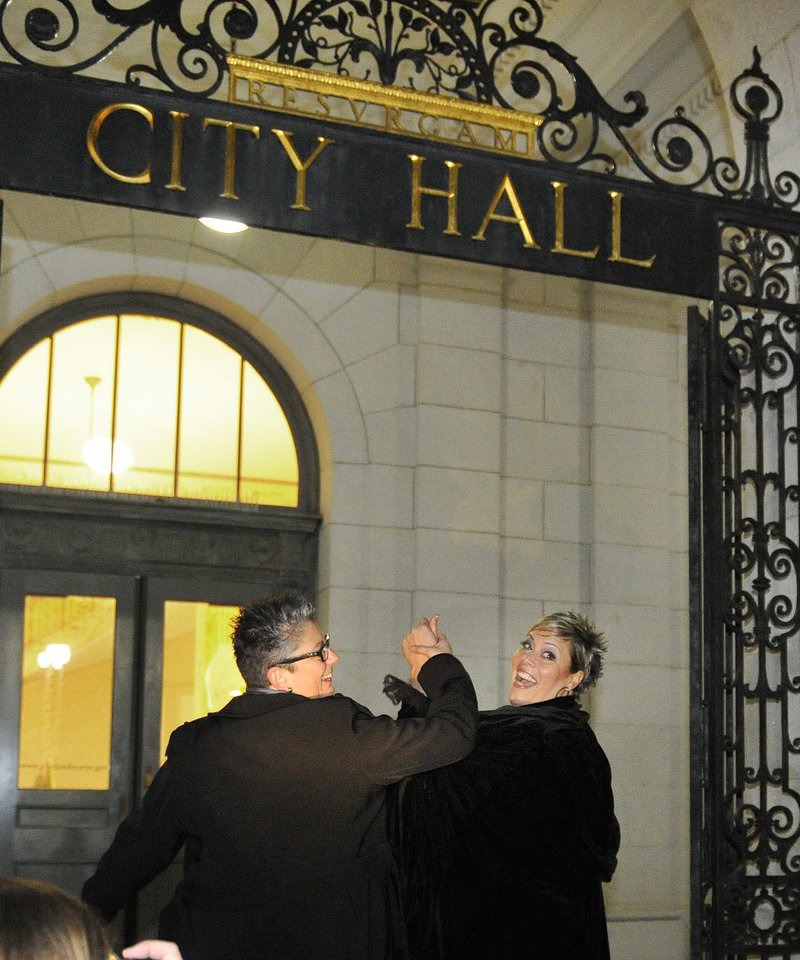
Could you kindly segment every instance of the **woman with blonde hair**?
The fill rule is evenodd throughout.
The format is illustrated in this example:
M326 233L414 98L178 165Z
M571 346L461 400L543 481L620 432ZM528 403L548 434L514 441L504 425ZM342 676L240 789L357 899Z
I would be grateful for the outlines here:
M620 837L614 807L610 766L579 700L603 673L604 636L584 615L559 611L536 621L510 659L508 705L481 712L475 750L465 759L436 771L415 775L405 783L398 808L408 936L413 960L610 960L602 885L614 872ZM414 685L389 677L385 691L396 702L403 701L401 716L425 716L427 701ZM434 620L424 643L435 646L442 637ZM420 649L410 648L410 662Z

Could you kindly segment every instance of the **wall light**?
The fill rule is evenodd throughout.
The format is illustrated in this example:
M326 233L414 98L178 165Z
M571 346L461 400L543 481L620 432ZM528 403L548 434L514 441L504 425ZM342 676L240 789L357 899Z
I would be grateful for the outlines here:
M231 234L241 232L248 229L248 225L242 222L211 217L200 217L200 222L205 226L218 232Z

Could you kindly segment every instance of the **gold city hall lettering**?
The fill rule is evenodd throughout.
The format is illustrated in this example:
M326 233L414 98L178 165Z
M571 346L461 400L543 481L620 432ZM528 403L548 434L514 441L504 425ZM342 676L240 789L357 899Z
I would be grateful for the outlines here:
M183 144L183 135L184 121L188 118L189 114L178 111L170 111L170 115L173 119L172 158L170 183L166 184L166 188L181 191L185 191L186 187L182 185L181 179L181 175Z
M565 247L564 242L564 192L568 184L557 181L550 182L555 192L555 242L551 252L593 259L597 256L600 246L596 246L591 250L576 250Z
M470 227L463 242L485 242L491 229L493 241L520 242L524 250L543 251L534 234L544 242L545 255L595 260L648 270L654 265L656 254L648 255L638 218L629 218L632 237L624 236L623 192L601 185L601 180L566 182L517 164L512 175L505 171L498 183L484 165L444 160L427 164L424 155L405 153L411 162L409 230L424 231L423 205L427 216L436 208L440 225L444 211L440 201L446 204L445 236L462 237L459 225L466 217ZM261 126L172 109L161 114L130 101L104 105L92 118L85 133L89 157L105 176L130 186L148 185L160 174L162 189L184 193L218 191L214 176L222 178L221 199L239 201L237 189L248 194L242 206L244 218L251 212L258 221L258 202L265 185L287 177L287 159L295 173L295 197L289 209L309 213L308 178L318 159L335 140L321 135L308 146L298 147L295 132L273 126L263 138ZM387 207L398 201L392 185L398 180L390 166L397 154L376 165L382 178L382 189ZM416 111L421 131L434 135L443 119L427 109ZM341 200L334 184L314 212L324 220ZM361 121L371 104L369 98L347 97L347 107ZM401 108L386 104L386 130L401 129ZM462 143L472 142L474 129L466 118L453 136ZM255 79L249 84L249 95L258 100L265 94ZM328 107L330 95L320 90L316 97L320 108ZM285 84L284 97L290 101L295 91ZM505 144L501 128L495 128L495 137ZM348 160L348 145L345 141L341 160ZM115 114L123 121L104 126ZM357 194L366 197L368 183Z
M406 226L410 228L424 230L421 220L421 198L422 194L446 198L448 203L448 210L447 227L443 233L447 235L460 236L457 226L458 172L462 164L450 161L444 161L449 173L447 190L422 186L422 166L426 158L413 154L408 154L412 162L412 197L411 201L412 213L410 222Z
M490 205L487 213L479 230L471 239L484 241L486 229L490 221L497 221L509 223L516 223L519 227L524 239L523 247L539 249L524 215L514 186L510 176L506 173ZM505 194L513 210L513 215L497 214L496 209L501 199Z
M442 232L447 235L460 236L458 228L459 208L459 174L462 164L447 160L443 162L448 171L448 189L422 186L422 166L427 158L414 154L407 154L412 163L411 198L411 220L405 225L410 229L423 230L422 211L422 195L445 198L448 206L447 228ZM536 241L511 176L506 173L494 195L478 230L471 238L476 241L485 241L487 229L492 222L512 224L519 228L524 248L540 250L540 245ZM566 194L568 183L554 180L549 184L553 189L552 219L554 240L550 252L565 256L596 259L601 248L600 244L584 249L566 245ZM656 258L655 254L646 259L636 259L622 254L622 193L611 189L608 193L611 200L611 253L608 262L626 264L648 269L652 266ZM594 233L603 236L603 225L592 222ZM498 213L501 203L510 207L511 213ZM580 222L573 224L573 233L582 234ZM549 203L542 211L548 215ZM575 209L580 216L580 206Z
M239 124L232 121L221 120L214 118L204 118L204 130L211 126L219 126L225 129L226 133L225 163L224 168L224 188L219 197L233 199L239 199L234 191L236 152L236 136L238 132L248 132L252 134L258 139L260 135L260 130L258 126Z
M152 112L142 106L131 103L116 103L103 108L94 116L87 130L87 148L92 159L102 171L112 178L125 183L135 184L150 183L151 178L149 162L141 173L136 175L126 175L113 170L104 162L99 153L97 143L101 127L108 117L119 111L130 111L138 114L145 118L152 132L154 118Z
M115 180L130 184L151 184L151 162L138 174L125 174L112 168L101 156L98 144L101 128L110 115L122 111L128 111L143 117L152 133L155 122L154 114L146 108L134 103L116 103L103 108L92 119L87 130L87 149L94 163L108 176ZM204 117L202 123L203 130L213 127L222 127L225 133L223 189L219 196L226 199L239 200L236 190L236 151L238 134L245 133L260 141L262 131L258 125L248 125L222 119ZM306 198L307 173L324 148L336 141L323 137L317 137L317 146L308 158L302 160L293 144L291 131L271 129L296 171L296 198L290 209L310 211ZM172 124L170 178L164 185L165 189L186 192L188 188L184 183L184 134L186 123L191 119L188 113L172 109L169 113Z
M656 258L654 254L646 260L640 260L623 257L621 253L622 239L622 227L621 223L622 217L621 209L623 194L613 190L608 193L612 200L612 255L608 258L612 262L619 262L647 268L651 268Z
M335 141L322 137L318 137L318 145L314 152L306 161L302 161L295 150L291 141L292 133L277 129L272 129L272 133L276 135L281 143L297 173L296 188L296 202L291 205L291 209L297 209L307 211L311 209L306 203L306 174L309 168L319 156L323 149Z

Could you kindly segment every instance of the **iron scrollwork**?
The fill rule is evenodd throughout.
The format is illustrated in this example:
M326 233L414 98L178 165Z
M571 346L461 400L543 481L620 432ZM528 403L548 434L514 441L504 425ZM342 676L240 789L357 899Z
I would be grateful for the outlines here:
M704 441L718 463L718 473L709 477L702 499L714 503L720 529L711 535L721 550L713 583L707 583L707 607L719 614L708 626L704 705L708 734L700 755L703 765L698 958L751 958L790 960L800 948L800 781L800 539L797 520L800 515L800 278L798 274L800 235L794 230L765 225L755 227L744 218L721 221L719 287L709 330L709 356L717 358L707 375L714 392L709 397Z
M621 157L639 178L684 189L713 191L724 197L792 210L800 201L800 178L786 171L772 181L767 162L768 127L782 111L781 91L761 69L759 53L732 86L732 104L744 121L748 156L744 172L730 157L715 157L707 136L681 109L655 126L647 154L638 152L629 133L649 112L644 95L637 90L626 93L622 110L606 101L573 55L542 35L543 13L537 0L446 0L140 0L91 0L91 7L79 6L78 0L0 0L0 42L13 60L39 70L74 74L92 71L124 77L125 84L150 86L200 98L218 97L227 75L226 57L230 53L337 74L536 114L544 118L537 133L537 161L615 175Z
M126 84L144 83L199 97L212 97L225 78L228 53L335 72L347 76L546 115L553 127L542 139L545 159L579 158L614 165L610 155L594 155L599 120L618 130L636 123L648 112L642 93L628 93L631 110L616 110L606 102L572 55L540 35L544 17L537 0L491 0L479 7L467 0L438 3L428 0L294 0L282 3L271 0L145 0L137 4L92 0L93 15L83 11L83 21L73 0L1 0L0 5L0 42L15 61L40 68L78 74L98 65L128 43L139 57L145 48L141 40L149 30L149 62L129 63L124 72ZM593 136L581 137L573 123L578 118L593 118ZM98 48L86 56L78 52L100 37Z

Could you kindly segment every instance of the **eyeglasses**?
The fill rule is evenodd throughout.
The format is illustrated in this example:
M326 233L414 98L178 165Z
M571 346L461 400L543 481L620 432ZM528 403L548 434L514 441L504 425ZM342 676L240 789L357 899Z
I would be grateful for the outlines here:
M310 658L318 657L324 662L328 661L330 645L330 638L327 633L320 648L316 650L281 661L275 666L285 665Z

